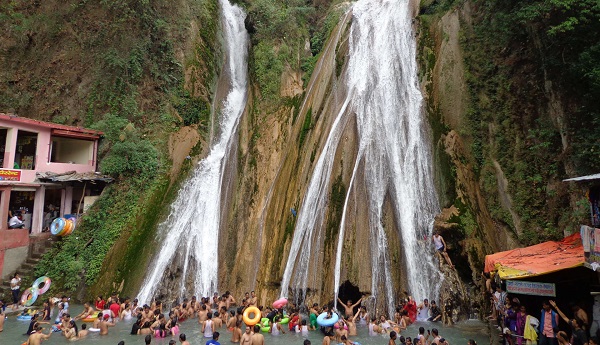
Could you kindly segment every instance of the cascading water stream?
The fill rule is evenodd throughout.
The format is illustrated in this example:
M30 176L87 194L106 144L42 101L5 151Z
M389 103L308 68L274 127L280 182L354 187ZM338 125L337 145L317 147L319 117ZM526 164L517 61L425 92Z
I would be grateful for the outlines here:
M408 284L410 291L417 300L436 296L441 278L433 262L433 253L429 241L434 217L440 208L434 188L427 123L422 112L422 96L418 87L416 60L416 44L411 24L410 5L408 0L360 0L354 4L349 40L348 65L344 76L347 92L342 110L338 113L313 173L300 212L282 282L282 295L287 295L289 288L306 292L308 271L315 271L310 261L311 252L316 252L324 239L320 238L335 152L339 142L340 133L350 117L355 115L358 138L358 152L347 193L338 235L334 281L335 295L340 287L342 253L349 199L360 175L365 188L368 212L368 224L360 225L355 231L369 231L372 270L372 297L383 298L390 311L395 298L388 251L390 246L400 246L405 257ZM385 200L391 201L396 225L400 232L401 243L392 243L386 238L383 219Z
M171 207L171 211L166 221L159 226L159 247L158 252L150 267L138 297L141 303L150 302L156 290L160 286L165 274L165 269L177 259L184 261L178 263L182 268L182 277L179 288L181 295L187 292L202 296L208 296L216 291L218 278L218 243L221 215L222 196L226 166L231 154L235 154L234 145L237 139L237 129L240 118L246 105L247 93L247 65L248 35L244 25L245 14L239 7L231 5L227 0L220 0L221 16L224 38L224 52L227 58L225 62L224 71L230 79L230 89L221 107L218 133L207 157L199 162L191 178L187 180ZM187 288L185 282L188 272L193 272L192 288Z

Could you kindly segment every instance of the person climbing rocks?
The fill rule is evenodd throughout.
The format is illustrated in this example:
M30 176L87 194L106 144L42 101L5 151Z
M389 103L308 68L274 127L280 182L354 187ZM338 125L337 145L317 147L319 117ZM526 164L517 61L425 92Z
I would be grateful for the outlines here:
M454 266L451 261L451 260L448 255L446 250L447 246L442 236L441 236L439 231L436 231L433 236L432 239L434 243L436 249L442 256L451 268L454 268Z

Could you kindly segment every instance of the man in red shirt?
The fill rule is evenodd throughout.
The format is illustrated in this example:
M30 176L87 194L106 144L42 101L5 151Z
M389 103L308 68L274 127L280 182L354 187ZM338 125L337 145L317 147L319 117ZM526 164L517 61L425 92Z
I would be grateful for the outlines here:
M119 317L120 313L120 305L113 300L110 305L109 308L111 310L112 316L111 314L113 320Z

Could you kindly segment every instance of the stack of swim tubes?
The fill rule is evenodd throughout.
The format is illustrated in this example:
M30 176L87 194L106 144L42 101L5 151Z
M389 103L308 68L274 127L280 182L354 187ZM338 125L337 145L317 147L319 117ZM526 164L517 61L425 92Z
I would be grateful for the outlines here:
M51 223L50 230L53 235L62 237L70 235L75 229L76 223L76 217L58 217Z
M21 297L21 303L26 306L30 306L33 305L39 296L43 294L49 290L51 283L51 279L46 276L42 276L35 280L31 288L26 289L23 293Z

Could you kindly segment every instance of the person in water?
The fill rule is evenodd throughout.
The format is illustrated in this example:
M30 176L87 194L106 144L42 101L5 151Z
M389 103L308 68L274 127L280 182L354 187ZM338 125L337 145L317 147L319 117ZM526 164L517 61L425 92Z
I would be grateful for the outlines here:
M354 308L360 304L364 298L364 296L360 298L356 303L352 304L352 300L348 300L346 305L345 305L339 297L337 299L340 304L344 307L346 317L353 317L354 315Z
M391 331L393 332L390 332L390 339L388 343L388 345L396 345L395 339L396 341L397 337L397 333L395 331Z
M31 333L26 343L28 345L39 345L45 340L49 339L52 333L52 329L50 329L48 334L46 334L42 333L42 327L38 325Z
M441 312L435 301L431 301L430 315L431 315L428 321L436 322L440 320L442 315L441 316Z
M426 321L430 318L429 313L430 307L428 299L424 299L422 303L418 306L417 319L419 321Z

